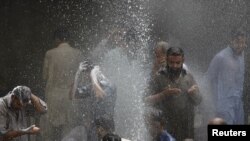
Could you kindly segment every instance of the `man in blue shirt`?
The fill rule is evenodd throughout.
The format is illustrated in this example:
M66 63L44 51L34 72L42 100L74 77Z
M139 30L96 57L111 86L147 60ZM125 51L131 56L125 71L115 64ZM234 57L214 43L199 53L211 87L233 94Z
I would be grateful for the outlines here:
M245 69L244 64L244 50L246 47L246 35L244 31L237 29L231 31L231 39L229 46L218 53L212 60L208 69L206 77L210 85L210 91L211 89L213 99L215 103L215 112L216 116L224 119L229 124L244 124L244 115L242 98L243 94L243 86Z

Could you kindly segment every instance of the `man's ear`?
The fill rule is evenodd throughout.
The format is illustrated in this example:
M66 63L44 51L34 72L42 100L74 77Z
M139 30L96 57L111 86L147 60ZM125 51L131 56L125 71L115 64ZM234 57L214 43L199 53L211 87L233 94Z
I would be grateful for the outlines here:
M17 97L15 95L11 95L11 100L13 100Z
M11 95L11 100L14 100L18 99L19 101L19 98L15 95Z
M15 95L11 95L11 102L12 104L15 100L16 102L17 97Z

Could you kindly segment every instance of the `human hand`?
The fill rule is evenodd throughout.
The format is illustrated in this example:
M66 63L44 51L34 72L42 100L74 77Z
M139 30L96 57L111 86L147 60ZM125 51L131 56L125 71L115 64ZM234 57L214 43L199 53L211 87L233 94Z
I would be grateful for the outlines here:
M103 99L106 94L102 89L99 89L95 84L93 87L95 94L95 98L96 96L97 100Z
M39 133L40 129L41 128L36 127L35 125L31 125L31 126L25 129L20 130L22 131L30 134L35 134Z
M84 61L80 63L79 66L78 70L80 71L84 71L87 70L88 62L89 61Z
M162 57L158 59L159 64L163 64L162 65L166 63L166 58L164 57Z
M163 93L166 95L178 95L183 91L181 89L177 88L170 88L168 87L164 89Z
M193 94L197 92L198 90L198 85L194 85L190 87L187 92L189 93L187 94Z
M40 132L40 128L36 127L34 127L30 130L30 134L36 134Z

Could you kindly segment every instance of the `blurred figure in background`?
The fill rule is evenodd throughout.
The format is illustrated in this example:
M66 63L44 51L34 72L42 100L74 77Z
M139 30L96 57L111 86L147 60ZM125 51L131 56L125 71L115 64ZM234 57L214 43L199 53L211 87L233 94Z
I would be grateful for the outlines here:
M104 119L109 121L108 127L112 133L115 129L114 120L114 110L116 99L116 87L105 77L101 71L99 66L95 66L88 61L85 61L80 63L77 73L76 72L74 83L72 88L70 92L70 98L74 101L80 99L81 99L82 104L80 109L80 107L78 108L76 113L81 113L80 118L79 122L85 126L88 132L88 140L95 140L96 133L94 132L96 127L94 120Z
M70 129L72 111L72 106L68 96L71 84L74 79L74 75L77 67L79 63L82 58L80 50L71 47L69 43L70 35L67 29L62 27L57 29L54 33L54 38L56 47L46 52L44 60L43 73L43 77L46 82L45 97L46 103L47 101L49 107L46 122L46 127L45 137L44 141L50 140L55 141L59 141L62 139L62 135L69 131Z
M210 85L210 89L212 93L213 100L215 104L215 116L222 118L229 124L244 124L244 114L242 98L243 98L243 88L245 68L244 51L246 47L246 32L241 29L236 28L231 31L231 35L230 42L227 48L224 49L217 54L215 56L212 60L207 71L206 77Z
M123 28L115 27L117 28L113 28L104 39L101 40L98 44L90 53L92 60L94 63L98 63L102 62L103 57L111 50L117 48L121 48L126 51L123 52L127 52L127 46L125 40L125 30Z
M166 66L166 52L168 48L168 43L164 41L160 41L160 43L159 41L154 49L154 53L155 57L154 61L152 74L154 75L156 73L161 69L164 69Z
M166 119L163 118L162 112L157 109L153 108L152 107L151 111L145 113L146 124L150 134L152 138L152 141L175 141L175 138L173 137L167 132L166 127Z

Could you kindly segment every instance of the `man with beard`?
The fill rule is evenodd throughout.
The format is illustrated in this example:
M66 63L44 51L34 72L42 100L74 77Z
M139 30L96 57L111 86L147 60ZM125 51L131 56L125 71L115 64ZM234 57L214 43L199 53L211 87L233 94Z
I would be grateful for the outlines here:
M214 101L216 117L222 118L229 124L244 124L244 116L243 103L242 99L244 99L243 94L244 79L245 69L245 60L244 51L247 46L247 39L246 32L240 28L236 28L231 31L231 37L229 45L224 49L215 55L211 62L207 71L207 75L206 75L210 89L209 89L212 93L212 100Z
M160 72L160 69L165 69L166 65L166 52L169 46L169 43L164 41L159 41L156 45L154 49L154 61L153 65L152 76L154 76L154 74ZM186 69L184 70L189 71L187 66L184 62L183 65L183 69Z
M194 138L194 106L198 105L201 101L201 96L200 96L198 87L192 75L186 71L183 67L184 59L184 53L182 49L174 47L170 47L167 51L167 56L166 60L167 64L165 69L161 69L157 76L151 80L150 84L150 94L152 95L146 97L145 100L148 103L152 104L163 111L163 115L167 120L167 125L166 123L167 131L175 137L177 141L181 141L187 138Z

